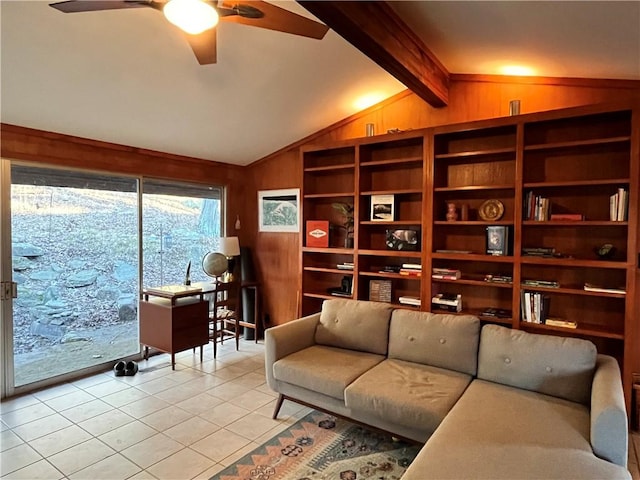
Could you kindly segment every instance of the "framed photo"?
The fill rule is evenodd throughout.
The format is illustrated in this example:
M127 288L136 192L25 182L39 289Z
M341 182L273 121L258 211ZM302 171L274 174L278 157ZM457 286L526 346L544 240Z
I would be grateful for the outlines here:
M486 229L486 254L501 256L504 255L509 255L510 241L509 235L510 231L508 226L488 226Z
M394 195L371 195L371 212L370 217L371 221L394 221L395 207Z
M300 189L283 189L281 190L258 191L259 232L300 232Z
M387 229L385 233L385 242L388 249L400 251L418 251L420 246L419 232L411 229Z

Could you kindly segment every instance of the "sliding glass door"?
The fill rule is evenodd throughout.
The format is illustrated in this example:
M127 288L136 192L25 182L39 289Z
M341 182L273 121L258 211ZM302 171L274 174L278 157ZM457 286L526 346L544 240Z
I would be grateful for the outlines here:
M139 354L138 302L140 287L184 283L188 265L192 282L209 280L202 270L202 259L207 252L217 250L224 223L224 187L138 178L25 164L2 159L0 165L0 209L2 213L0 239L1 305L0 354L2 361L2 396L10 395L113 365L118 360ZM17 287L17 297L12 299L10 293L13 284Z
M139 352L137 314L139 275L138 179L131 178L13 164L11 168L11 230L12 276L18 287L18 297L13 300L13 355L15 387L36 382L119 359Z

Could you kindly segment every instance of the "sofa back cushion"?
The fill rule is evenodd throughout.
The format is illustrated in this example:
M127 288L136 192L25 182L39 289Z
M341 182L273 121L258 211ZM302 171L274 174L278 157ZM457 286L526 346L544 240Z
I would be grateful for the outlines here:
M448 369L475 376L477 369L477 358L480 328L480 323L477 317L466 315L436 314L425 312L418 312L401 309L393 310L390 328L389 343L389 358L393 358Z
M315 334L315 340L317 344L349 349L378 354L386 355L388 343L389 325L392 309L391 305L384 303L342 299L324 300L319 322Z
M494 325L487 325L482 328L478 364L478 378L549 395L584 404L589 405L597 354L595 345L590 341L574 338L558 337L539 334L533 334Z

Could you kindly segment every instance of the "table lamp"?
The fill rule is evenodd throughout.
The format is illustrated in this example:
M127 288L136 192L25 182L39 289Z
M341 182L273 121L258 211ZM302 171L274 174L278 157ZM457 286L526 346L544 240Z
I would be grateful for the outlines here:
M239 241L238 237L220 237L220 252L226 256L228 261L228 269L226 277L226 281L233 281L235 266L235 257L240 255Z

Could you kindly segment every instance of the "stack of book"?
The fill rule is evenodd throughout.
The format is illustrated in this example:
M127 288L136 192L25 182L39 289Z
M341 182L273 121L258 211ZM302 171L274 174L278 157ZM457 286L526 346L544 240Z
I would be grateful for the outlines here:
M522 318L524 322L540 324L544 324L549 310L550 297L540 292L522 291L521 294L521 308Z
M487 317L502 318L511 318L512 314L511 310L495 308L491 307L487 308L481 312L481 316Z
M549 247L523 247L522 250L522 255L527 256L553 257L555 253L555 248Z
M615 194L610 196L610 221L626 221L628 217L627 218L628 202L628 192L623 188L618 188L618 192Z
M412 276L421 276L422 271L422 267L421 264L404 263L401 268L399 272L401 275Z
M460 279L461 275L460 270L445 268L432 268L432 278L435 279L456 280Z
M492 283L512 283L512 276L507 275L487 274L486 274L484 278L484 281Z
M615 287L600 285L589 283L584 283L584 290L587 291L605 293L626 294L625 288L621 286L619 287Z
M538 195L534 195L532 191L530 191L525 195L524 210L524 220L544 221L549 220L550 217L551 203L549 199Z
M545 324L550 326L568 328L573 328L573 329L577 328L577 322L558 319L547 318L545 321Z
M399 303L404 305L417 306L417 307L421 306L421 302L419 297L409 296L400 296L399 299Z
M353 270L354 268L354 263L352 262L344 262L340 264L337 264L337 269L342 270Z
M559 288L560 286L559 282L555 281L541 280L529 279L525 279L521 281L523 286L537 287L554 288Z
M437 310L445 310L451 312L460 312L462 309L462 295L460 294L439 293L432 297L432 309Z

